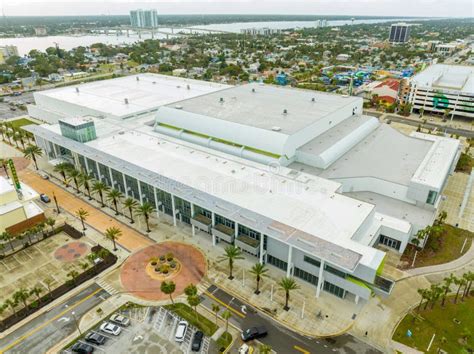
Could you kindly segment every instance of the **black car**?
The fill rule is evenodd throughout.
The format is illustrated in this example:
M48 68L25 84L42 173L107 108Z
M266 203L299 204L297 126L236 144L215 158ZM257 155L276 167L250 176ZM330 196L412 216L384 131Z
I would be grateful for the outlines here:
M199 331L196 331L193 337L191 349L193 352L197 352L200 351L202 343L204 336L203 332Z
M267 329L263 326L254 326L256 327L251 327L247 329L242 332L241 337L244 342L263 337L267 335Z
M90 354L94 352L94 348L91 346L87 344L78 342L71 347L72 352L83 354Z
M104 344L107 338L99 333L91 332L86 335L85 338L86 341L97 345L101 345Z

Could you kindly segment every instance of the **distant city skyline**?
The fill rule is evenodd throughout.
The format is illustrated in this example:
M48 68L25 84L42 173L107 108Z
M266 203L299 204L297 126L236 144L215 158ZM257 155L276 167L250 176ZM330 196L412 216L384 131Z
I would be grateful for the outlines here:
M190 0L151 0L147 1L139 0L103 0L99 2L94 0L15 0L11 1L1 0L2 10L6 16L58 16L91 15L127 15L130 10L140 8L148 9L152 8L157 10L159 15L174 14L257 14L308 15L338 15L361 16L434 17L474 17L474 6L471 0L348 0L233 0L229 1L201 0L194 1Z

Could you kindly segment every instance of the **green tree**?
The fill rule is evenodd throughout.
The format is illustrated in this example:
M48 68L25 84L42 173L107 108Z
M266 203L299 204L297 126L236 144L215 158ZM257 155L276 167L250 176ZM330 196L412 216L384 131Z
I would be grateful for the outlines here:
M69 173L69 171L74 167L69 163L65 162L61 162L54 167L54 171L58 173L62 176L63 180L63 182L67 187L69 183L67 177L67 176Z
M30 144L25 148L23 152L25 158L33 160L36 170L38 170L37 159L37 158L42 156L43 152L38 146L32 145Z
M222 317L226 322L225 332L228 332L228 328L229 320L232 316L231 312L229 310L225 310L222 314Z
M215 323L217 327L218 318L218 314L220 310L220 306L217 304L213 303L212 306L212 311L214 312L215 316Z
M192 283L185 287L184 291L185 295L190 296L196 296L198 292L198 291L197 287L193 284Z
M444 281L443 288L444 292L443 294L441 306L443 307L445 306L445 302L447 295L450 290L451 285L454 283L455 277L452 273L451 273L449 277L446 277L442 280Z
M54 233L54 226L56 222L56 220L54 218L50 217L48 217L45 222L46 224L47 225L51 227L51 232Z
M196 317L196 321L199 321L197 309L197 307L201 302L202 301L200 297L197 295L192 295L187 297L187 301L190 306L194 308L195 315Z
M259 344L258 351L259 349L259 354L271 354L272 350L271 346L270 346L266 344Z
M176 288L176 284L172 281L163 281L160 286L160 290L165 294L169 295L172 304L174 304L174 299L173 301L172 294L175 292Z
M76 285L76 282L77 278L79 275L78 271L74 270L72 270L67 273L68 278L69 277L70 277L73 284Z
M28 304L27 302L30 297L31 296L29 291L27 289L23 288L19 288L13 295L13 298L16 303L22 303L26 312L28 309Z
M104 192L107 192L109 188L108 187L106 184L100 181L96 181L92 186L92 191L100 196L101 207L105 207L104 200Z
M458 286L458 287L454 301L455 305L457 302L458 298L461 288L465 285L466 281L465 279L461 277L462 278L455 278L454 280L454 284Z
M148 202L145 202L137 208L137 212L139 215L143 215L146 223L147 231L148 232L150 232L151 231L149 227L149 219L150 215L154 210L153 206Z
M242 252L239 248L233 245L230 245L225 248L225 254L219 258L219 261L228 261L229 269L229 275L228 279L232 280L234 278L233 275L233 269L234 263L236 260L243 259Z
M81 174L77 169L73 168L72 168L67 171L68 177L72 179L74 183L76 191L79 195L80 191L80 185L81 181L80 176Z
M117 215L119 214L118 209L118 202L123 198L123 194L119 191L115 189L111 189L108 193L107 196L107 200L113 203L115 211L115 215Z
M8 159L4 158L0 158L0 166L3 167L5 174L6 178L9 179L10 177L9 178L8 165Z
M122 237L122 231L118 228L114 226L113 226L111 227L110 227L105 230L104 237L109 240L112 241L114 249L114 251L117 251L116 242L121 235Z
M126 198L123 203L124 207L128 209L129 210L130 218L130 223L134 223L133 215L134 209L135 211L138 206L138 202L134 199L129 197L130 198Z
M10 307L15 317L17 315L16 311L16 307L18 304L18 302L13 298L11 299L9 299L5 300L5 304Z
M5 231L0 235L1 240L7 241L10 245L12 251L14 251L13 241L14 237L10 232L6 231Z
M260 263L257 263L251 268L250 273L251 273L255 276L256 282L256 287L255 294L259 295L260 291L259 289L260 281L261 281L263 277L267 277L269 275L265 274L269 271L268 270L264 264Z
M40 297L41 293L43 292L43 288L37 285L30 289L30 293L31 297L33 295L37 297L38 303L39 303L41 298Z
M285 292L285 304L284 308L287 312L289 310L289 306L288 305L290 297L290 291L299 289L299 287L295 280L293 278L285 277L278 282L279 288Z
M83 185L86 190L88 194L89 200L92 200L91 193L91 185L92 177L88 174L85 172L84 172L80 174L79 179L79 180L82 186Z
M80 220L83 228L83 231L87 230L86 229L85 225L85 221L89 215L88 211L82 208L81 208L77 210L75 214Z

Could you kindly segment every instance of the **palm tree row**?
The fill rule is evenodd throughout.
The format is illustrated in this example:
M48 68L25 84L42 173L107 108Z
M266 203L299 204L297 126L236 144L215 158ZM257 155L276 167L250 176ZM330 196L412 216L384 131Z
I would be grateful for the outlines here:
M32 296L35 296L39 304L41 300L41 293L43 293L45 289L37 285L36 285L30 289L25 288L21 287L14 292L11 297L5 300L3 304L0 305L0 316L4 312L9 308L15 317L17 314L17 308L19 304L23 305L23 310L28 311L31 305L29 303Z
M446 303L446 299L451 289L452 285L456 285L456 294L453 300L454 305L458 302L459 297L461 294L461 301L470 296L471 289L474 278L474 272L469 271L465 273L460 277L456 277L451 272L450 276L444 278L442 284L432 284L429 288L417 289L418 293L421 297L420 302L417 307L417 311L420 311L424 302L423 310L426 310L431 303L430 309L433 309L437 302L441 297L441 306L444 307Z
M225 254L219 258L218 261L227 261L229 269L229 275L228 279L234 279L233 272L234 264L236 260L243 259L242 253L241 249L233 245L230 245L225 248ZM284 308L287 312L289 309L290 291L299 289L299 286L296 282L292 277L282 277L278 283L279 288L285 292L285 303ZM256 287L255 294L260 294L260 284L264 277L268 277L268 269L265 265L260 263L257 263L251 268L250 273L255 277L256 283Z
M20 149L19 142L24 150L25 148L25 143L30 144L34 143L33 136L19 127L15 127L12 122L5 121L0 123L0 133L3 141L8 141L9 145L14 145L13 141L19 150Z

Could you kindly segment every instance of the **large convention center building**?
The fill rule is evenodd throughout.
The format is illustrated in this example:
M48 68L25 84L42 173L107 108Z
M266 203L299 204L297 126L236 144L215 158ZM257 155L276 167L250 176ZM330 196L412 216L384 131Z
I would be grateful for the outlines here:
M368 299L373 292L388 294L393 283L380 276L387 249L402 253L417 231L433 223L446 181L461 154L459 140L417 133L407 137L375 118L363 115L361 98L253 83L233 86L152 74L143 74L34 93L36 104L28 107L31 116L47 122L43 125L27 127L52 164L68 161L126 195L153 204L161 218L165 214L176 224L189 224L193 237L208 237L216 248L218 243L232 243L258 260L279 268L288 275L314 284L316 297L322 291L353 300Z

